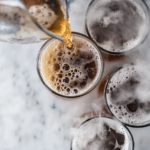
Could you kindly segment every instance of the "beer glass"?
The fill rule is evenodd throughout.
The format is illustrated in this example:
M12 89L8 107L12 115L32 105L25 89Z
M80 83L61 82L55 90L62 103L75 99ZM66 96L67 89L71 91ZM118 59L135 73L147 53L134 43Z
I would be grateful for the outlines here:
M104 52L112 54L123 54L137 48L137 47L145 41L147 36L148 36L150 23L149 9L146 3L142 0L123 0L125 1L119 0L92 0L87 10L86 15L86 19L85 23L86 29L88 36L94 40L101 48Z
M39 76L44 85L49 89L52 93L61 98L76 98L85 95L91 91L98 83L101 78L103 71L103 59L100 51L96 44L86 36L79 33L73 32L72 35L72 41L73 47L69 48L60 41L53 39L48 40L43 46L39 52L38 57L37 64L37 68Z
M137 64L139 65L126 65L117 69L109 78L105 86L104 97L105 95L105 102L108 109L111 115L115 117L116 119L129 126L134 127L145 127L150 125L150 98L149 100L150 94L150 87L149 80L150 80L149 76L150 70L142 65Z
M71 143L71 150L80 150L84 149L89 150L95 149L94 150L102 149L119 150L133 150L134 148L134 141L131 133L127 127L116 121L111 118L105 117L92 117L94 118L90 118L85 121L74 131L74 135L73 139Z
M43 1L42 5L40 2L42 2L37 0L32 1L26 0L0 0L0 41L15 43L33 43L38 42L49 39L51 37L58 39L62 41L65 41L70 38L66 36L70 33L71 34L69 21L67 9L67 4L66 0L51 0L45 1L47 0L41 0ZM34 4L35 1L35 6Z

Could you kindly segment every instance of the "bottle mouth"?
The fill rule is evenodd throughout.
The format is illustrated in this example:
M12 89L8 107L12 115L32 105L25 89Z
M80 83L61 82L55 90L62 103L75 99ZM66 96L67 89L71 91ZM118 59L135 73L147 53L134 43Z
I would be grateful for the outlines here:
M23 0L21 0L19 6L20 7L23 9L33 22L38 28L40 30L49 36L51 36L48 38L51 38L52 37L57 39L61 41L65 41L66 39L58 34L55 33L49 30L44 27L39 23L38 24L38 20L37 22L36 19L29 13L28 9L24 3ZM67 3L65 0L66 4L67 4Z

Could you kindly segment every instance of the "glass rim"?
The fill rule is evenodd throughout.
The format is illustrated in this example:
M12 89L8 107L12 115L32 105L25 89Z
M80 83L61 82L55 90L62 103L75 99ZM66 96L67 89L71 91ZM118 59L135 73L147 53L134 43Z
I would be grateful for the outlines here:
M59 94L59 92L56 92L45 83L43 79L41 74L41 70L39 66L39 62L41 54L45 47L48 43L53 41L56 40L58 40L53 38L52 38L46 41L40 49L38 53L37 60L37 71L40 79L46 88L55 95L56 95L63 98L76 98L81 97L87 94L93 90L97 85L101 79L103 74L104 68L104 60L102 55L100 49L95 42L85 35L77 32L72 32L72 35L76 35L84 38L90 42L96 49L96 51L97 51L100 58L101 66L101 72L98 73L98 76L92 87L83 93L82 93L78 95L71 96L67 95Z
M89 118L82 122L77 128L79 128L86 123L93 119L99 118L103 118L108 119L115 121L115 120L111 117L105 116L96 116ZM120 124L126 129L130 136L132 141L131 144L132 142L132 150L134 150L135 144L133 136L131 132L126 125L119 121ZM71 140L70 150L73 150L72 147L73 140L74 138ZM116 121L117 123L118 121L119 120Z
M105 104L110 114L118 120L118 121L127 126L135 128L141 128L150 126L150 119L148 123L142 124L142 123L138 125L130 124L122 121L117 118L119 117L116 117L116 116L111 110L108 104L107 98L106 94L107 96L107 91L106 93L108 85L113 76L120 70L124 68L122 67L120 67L114 71L109 77L107 80L106 85L105 83L104 94L104 98Z
M150 9L147 4L144 0L141 0L141 1L144 5L146 9L147 12L146 12L149 16L149 17L146 17L146 21L148 21L147 25L147 29L146 30L148 31L145 31L145 35L144 35L142 40L132 48L128 49L130 50L119 52L115 52L107 50L98 45L98 43L92 38L90 33L89 32L87 22L88 18L87 16L89 12L91 7L92 7L92 4L97 0L92 0L89 4L87 10L86 9L85 24L85 29L87 34L91 39L95 41L98 46L102 49L102 51L108 54L117 55L126 54L135 50L136 50L136 48L146 40L149 35L150 23L150 13Z

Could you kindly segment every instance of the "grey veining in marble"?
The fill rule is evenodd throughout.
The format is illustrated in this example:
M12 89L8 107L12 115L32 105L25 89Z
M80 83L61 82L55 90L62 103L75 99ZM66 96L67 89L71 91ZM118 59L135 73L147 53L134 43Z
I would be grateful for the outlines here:
M36 58L39 50L44 43L30 44L26 45L12 44L4 43L0 42L0 150L70 150L70 138L69 131L70 129L82 114L93 110L93 103L97 104L99 101L98 97L95 91L91 92L90 95L86 96L82 99L71 101L63 101L55 97L44 87L39 78L37 74L36 67ZM90 0L76 0L69 6L70 13L72 30L79 32L84 33L84 27L85 13ZM136 145L135 150L150 150L150 127L146 127L148 128L136 129L130 128L135 140Z

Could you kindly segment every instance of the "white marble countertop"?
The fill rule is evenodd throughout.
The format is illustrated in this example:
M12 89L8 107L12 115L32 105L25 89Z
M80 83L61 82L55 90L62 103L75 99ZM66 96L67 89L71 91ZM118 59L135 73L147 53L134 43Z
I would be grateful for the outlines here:
M71 101L65 101L55 98L44 86L41 82L38 76L36 69L36 58L39 50L44 43L22 45L16 44L12 44L4 43L0 42L0 150L70 150L70 139L69 130L77 121L81 121L80 116L87 112L93 111L94 109L101 110L103 105L97 89L99 86L93 91L89 95L77 100ZM70 6L70 14L72 30L73 31L84 33L84 18L87 7L90 0L75 0ZM150 150L150 127L139 129L130 128L135 140L135 150ZM112 67L106 62L106 68L104 76L110 71L114 69L115 67L119 67L121 64L114 62ZM147 41L146 46L147 50L149 47ZM99 106L94 104L98 104L101 103ZM129 59L124 60L128 61Z

